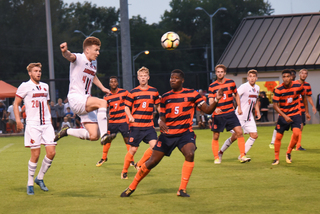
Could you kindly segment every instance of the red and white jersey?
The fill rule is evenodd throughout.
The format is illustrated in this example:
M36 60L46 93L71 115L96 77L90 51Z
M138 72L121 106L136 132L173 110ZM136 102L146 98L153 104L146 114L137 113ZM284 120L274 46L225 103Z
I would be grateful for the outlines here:
M95 77L96 73L96 66L95 61L90 62L87 58L84 53L80 54L79 53L75 53L73 54L77 57L75 61L70 63L70 79L69 90L69 94L73 94L73 93L85 95L91 93L91 89L93 82L93 78Z
M248 82L241 84L240 87L238 89L238 93L240 97L240 102L242 113L242 115L238 115L238 108L237 106L236 113L236 114L239 120L242 121L240 120L248 121L250 118L253 119L253 116L252 111L255 106L256 103L259 96L260 88L258 85L251 86Z
M48 100L50 100L49 89L48 84L41 82L38 85L33 82L30 79L28 82L24 82L19 86L17 90L16 95L17 96L24 100L26 116L26 121L27 125L44 125L51 124L51 114L48 107Z

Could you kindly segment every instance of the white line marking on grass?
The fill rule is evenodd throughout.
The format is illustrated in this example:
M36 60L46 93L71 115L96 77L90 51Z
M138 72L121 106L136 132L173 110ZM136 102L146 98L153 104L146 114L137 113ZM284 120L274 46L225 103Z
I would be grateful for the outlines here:
M9 144L5 146L1 149L0 148L0 153L6 149L12 146L13 144L14 146L13 142L12 144Z

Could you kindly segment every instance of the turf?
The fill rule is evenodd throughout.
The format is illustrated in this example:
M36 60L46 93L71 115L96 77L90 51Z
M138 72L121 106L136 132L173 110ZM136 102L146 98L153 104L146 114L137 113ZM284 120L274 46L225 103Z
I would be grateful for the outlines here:
M224 154L221 165L214 165L211 147L212 132L208 130L196 130L197 138L197 149L195 159L195 167L188 186L189 199L175 196L180 183L181 170L184 159L180 152L176 149L170 158L165 157L162 161L140 184L130 198L121 198L120 194L131 182L135 174L134 168L130 167L128 174L129 180L121 180L120 175L126 150L121 135L112 142L107 161L100 167L94 166L101 157L102 149L99 142L91 142L69 137L61 139L57 147L57 153L52 166L44 178L45 182L50 192L44 192L35 184L35 196L26 195L27 173L27 165L31 152L23 146L23 137L12 137L0 138L0 178L1 200L0 213L167 213L319 213L320 190L320 152L319 135L320 125L307 125L303 132L302 145L308 150L292 152L293 164L286 164L285 159L285 152L292 133L287 131L284 136L280 154L280 163L277 167L271 165L274 155L273 150L268 147L274 127L258 127L259 137L248 154L253 160L249 163L241 164L237 159L239 152L236 141ZM147 148L147 144L142 143L135 157L139 159ZM231 135L225 132L220 135L220 146ZM40 167L45 151L43 148L36 174Z

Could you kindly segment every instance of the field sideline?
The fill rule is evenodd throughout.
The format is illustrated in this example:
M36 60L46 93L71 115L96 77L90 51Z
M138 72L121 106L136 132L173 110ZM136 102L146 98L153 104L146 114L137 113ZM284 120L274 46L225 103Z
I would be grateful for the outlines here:
M69 137L61 139L57 148L57 153L52 166L44 178L50 192L44 192L35 184L35 196L26 195L27 173L27 166L30 155L30 150L23 147L23 137L6 137L0 138L0 188L2 192L0 213L129 213L240 213L319 213L320 207L320 149L319 138L320 125L306 125L303 132L302 144L306 151L292 151L292 164L285 163L285 154L292 132L285 132L280 153L280 163L277 167L271 165L274 155L274 151L268 148L274 127L258 127L259 137L247 155L253 159L250 163L241 164L237 159L239 152L236 141L226 152L220 165L214 165L211 147L212 132L208 129L195 131L197 135L197 149L195 157L195 167L188 186L188 192L191 198L181 198L176 196L180 181L181 171L184 160L182 154L176 149L170 158L166 157L161 162L140 184L130 198L120 198L120 194L131 182L136 172L132 166L128 171L129 180L121 180L120 176L126 149L120 134L114 141L109 151L108 162L97 168L94 164L101 158L102 148L99 142L91 142ZM142 143L135 157L138 160L146 149L147 145ZM225 132L220 134L219 147L231 135ZM38 164L36 176L44 155L44 147Z

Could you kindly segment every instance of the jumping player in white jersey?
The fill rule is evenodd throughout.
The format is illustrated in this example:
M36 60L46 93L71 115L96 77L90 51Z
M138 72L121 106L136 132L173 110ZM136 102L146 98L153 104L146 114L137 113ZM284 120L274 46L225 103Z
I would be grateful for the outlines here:
M43 191L48 191L48 190L43 181L44 174L46 173L50 166L56 153L55 150L56 142L53 141L54 135L54 130L51 121L51 116L49 102L50 99L49 94L49 88L46 83L40 82L41 76L41 63L30 63L27 68L30 79L28 82L23 82L18 88L16 94L13 109L14 107L14 114L16 119L18 132L23 129L23 125L20 119L19 107L23 99L25 105L26 119L26 127L24 137L24 141L25 147L29 147L31 150L31 157L28 164L28 174L27 195L34 195L34 182L40 186ZM40 170L35 180L33 180L39 157L41 144L45 145L46 155L43 160Z
M253 69L248 71L247 76L248 82L241 85L238 89L238 93L240 97L240 103L243 114L241 115L238 114L237 110L235 111L245 135L249 133L250 137L248 139L245 144L245 155L248 152L254 143L254 141L258 138L257 129L254 117L252 111L254 107L257 115L257 119L261 118L259 107L257 103L257 99L259 95L260 87L254 83L257 81L257 71ZM232 136L225 141L219 152L219 156L220 162L223 154L232 143L237 139L235 133L231 129Z
M75 129L66 127L57 134L54 140L56 142L61 138L68 135L74 136L83 139L94 141L98 140L101 136L101 144L104 145L112 140L115 136L115 134L108 135L107 132L107 114L106 116L107 102L103 99L90 96L92 84L94 84L104 92L104 93L109 94L110 90L104 87L96 75L96 67L94 62L97 58L99 54L101 43L99 39L95 37L87 37L83 43L83 54L75 53L71 53L68 49L66 41L60 45L62 56L70 62L70 79L68 99L72 112L80 117L85 129Z

